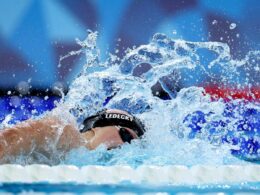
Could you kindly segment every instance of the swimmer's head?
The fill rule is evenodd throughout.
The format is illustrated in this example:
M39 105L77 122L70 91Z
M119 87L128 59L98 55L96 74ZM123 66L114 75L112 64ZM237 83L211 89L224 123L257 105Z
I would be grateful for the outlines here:
M89 142L91 143L88 147L93 150L101 144L105 144L109 148L113 148L121 145L126 142L130 143L134 139L138 139L144 134L145 130L144 126L140 120L135 117L124 111L120 110L110 109L112 110L106 110L99 112L95 115L91 116L84 120L84 128L79 131L83 134L86 139L91 141Z

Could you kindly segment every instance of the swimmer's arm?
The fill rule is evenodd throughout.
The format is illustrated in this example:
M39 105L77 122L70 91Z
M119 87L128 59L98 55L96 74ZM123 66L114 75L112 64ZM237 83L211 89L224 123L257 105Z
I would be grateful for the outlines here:
M53 152L50 150L54 148L63 152L66 152L73 148L80 146L80 137L79 133L74 126L70 125L63 125L58 119L49 117L44 118L39 120L30 120L21 123L11 128L5 129L0 131L0 161L4 161L5 157L15 156L21 154L29 154L35 151L38 152Z

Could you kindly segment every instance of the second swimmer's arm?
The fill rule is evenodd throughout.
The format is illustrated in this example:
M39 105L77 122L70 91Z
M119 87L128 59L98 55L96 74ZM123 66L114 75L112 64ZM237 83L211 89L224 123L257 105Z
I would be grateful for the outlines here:
M13 127L8 129L0 130L0 162L4 163L8 162L9 157L14 156L21 154L29 154L35 151L38 152L50 153L54 151L51 150L58 150L62 152L66 152L73 148L80 146L80 137L79 133L74 126L70 125L63 125L58 119L49 117L44 118L39 120L29 120Z

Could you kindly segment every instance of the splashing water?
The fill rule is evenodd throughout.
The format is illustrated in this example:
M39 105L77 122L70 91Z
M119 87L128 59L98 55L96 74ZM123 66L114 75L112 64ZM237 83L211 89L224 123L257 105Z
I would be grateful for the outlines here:
M189 42L181 40L173 40L162 34L155 34L150 43L133 49L128 49L125 56L121 59L113 55L104 62L99 62L99 51L96 45L97 33L91 31L85 41L76 41L83 48L78 51L74 51L61 58L60 65L64 58L85 53L87 61L80 73L71 85L68 93L55 111L62 119L67 118L56 110L67 108L76 118L79 126L85 118L104 108L113 108L125 110L135 115L144 122L147 130L142 140L135 140L130 144L125 144L119 148L107 151L103 145L96 150L92 151L82 148L71 151L61 163L74 164L80 166L89 164L106 165L125 164L133 166L144 164L160 165L177 164L187 165L202 164L242 164L249 163L239 158L259 161L260 105L256 99L250 102L243 100L231 100L227 102L222 99L212 100L211 96L200 86L214 85L220 83L231 90L244 89L249 89L253 86L259 86L259 71L260 51L250 51L242 61L232 59L228 45L217 42ZM163 100L153 94L151 89L158 82L167 93L171 99ZM142 74L136 75L137 70L146 67Z
M82 71L72 84L66 97L65 102L77 118L80 124L85 117L95 113L103 107L122 109L134 114L144 121L147 131L143 140L135 140L131 145L126 144L116 150L106 151L103 146L94 151L87 151L83 149L72 151L67 157L64 163L80 165L93 164L109 165L120 164L128 164L135 166L142 164L154 164L158 165L177 164L191 165L198 164L241 164L246 162L234 157L231 153L237 156L252 160L259 159L259 146L246 148L245 144L255 143L259 145L259 117L260 107L257 101L249 103L242 100L233 100L228 103L221 99L213 101L200 85L221 83L225 86L229 86L230 90L240 88L250 88L251 84L259 85L259 80L256 71L252 71L259 61L259 51L252 51L241 61L232 59L229 48L225 43L207 42L196 43L179 40L174 41L162 34L155 34L151 42L146 45L142 45L137 48L127 50L123 60L115 56L115 61L109 59L103 63L98 62L98 54L95 41L90 38L94 35L90 33L85 42L94 44L85 49L87 62ZM153 95L151 88L157 81L170 96L172 100L163 100ZM135 77L135 70L143 66L148 66L148 71ZM92 66L101 66L105 68L91 73L86 70ZM167 85L163 79L166 76L171 79L171 86ZM255 127L243 129L243 125L249 123ZM182 86L178 93L172 86Z

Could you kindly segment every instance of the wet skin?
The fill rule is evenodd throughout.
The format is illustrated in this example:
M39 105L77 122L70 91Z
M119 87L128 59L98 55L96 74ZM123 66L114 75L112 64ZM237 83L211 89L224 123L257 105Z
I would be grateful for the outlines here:
M117 147L123 144L125 144L124 143L119 134L119 131L120 127L116 126L109 126L105 127L99 127L91 129L91 131L88 131L82 134L83 139L86 143L86 147L91 150L95 149L102 144L103 144L109 149ZM135 132L132 130L128 128L124 128L132 135L133 138L138 138Z
M54 155L55 151L65 154L64 155L72 149L84 146L91 150L95 149L102 144L109 149L117 147L123 144L123 142L119 134L120 127L116 126L97 127L90 130L84 133L79 133L78 129L73 125L65 124L57 118L53 117L46 117L39 120L29 120L21 123L11 128L5 129L0 131L0 163L6 163L10 162L10 157L20 155L18 154L29 155L35 152L43 154L49 156ZM134 131L128 128L125 129L131 134L133 138L139 138ZM129 114L125 112L120 110L110 110L106 112L113 112Z

